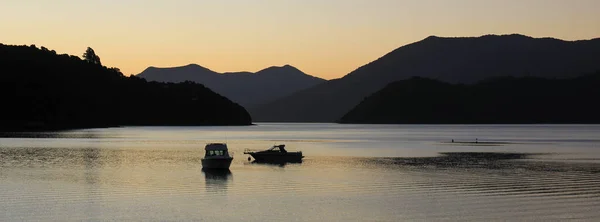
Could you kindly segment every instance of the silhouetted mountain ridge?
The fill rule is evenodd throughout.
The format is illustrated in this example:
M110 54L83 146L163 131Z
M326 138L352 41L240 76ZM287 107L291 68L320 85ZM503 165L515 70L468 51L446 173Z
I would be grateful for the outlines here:
M272 66L261 70L255 73L249 72L231 72L219 73L195 64L178 67L162 68L149 67L137 76L144 78L150 81L167 82L176 82L191 81L203 84L214 91L235 101L247 107L273 101L297 91L305 89L325 81L325 80L309 75L290 65L276 66Z
M399 124L491 124L572 123L583 124L600 123L600 107L594 103L600 98L600 71L599 73L568 79L550 79L534 77L508 77L488 79L474 84L452 84L440 81L418 77L394 82L366 98L357 106L341 118L341 123Z
M3 70L0 74L0 98L3 107L0 111L0 131L47 130L101 127L127 125L251 125L251 118L244 108L217 94L200 84L186 82L177 84L171 83L167 84L147 81L134 76L126 77L116 68L109 68L83 60L76 56L57 55L55 51L33 46L10 46L0 44L0 66Z
M441 37L431 36L421 41L402 46L371 62L358 68L342 78L328 81L278 100L249 110L256 121L303 122L332 122L339 119L365 97L394 81L406 79L415 76L424 77L451 83L474 83L484 79L499 76L567 78L600 70L600 39L567 41L550 38L534 38L513 33L512 35L487 35L479 37Z

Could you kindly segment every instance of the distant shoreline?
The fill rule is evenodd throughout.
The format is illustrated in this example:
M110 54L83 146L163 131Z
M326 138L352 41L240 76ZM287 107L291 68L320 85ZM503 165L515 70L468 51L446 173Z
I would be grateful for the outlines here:
M556 125L600 125L600 123L500 123L502 124L494 123L415 123L346 123L324 122L256 122L249 124L239 124L217 125L181 125L177 124L169 125L165 124L161 125L120 125L104 126L82 127L70 127L48 128L29 128L25 129L21 128L17 129L0 129L0 133L15 133L38 132L55 132L77 130L111 128L128 127L211 127L244 126L258 126L262 124L323 124L346 125L400 125L413 126L417 125L424 126L446 126L459 125L466 126L470 125L475 126L503 126L522 125L533 126L537 125L540 126L549 125L547 126ZM454 143L450 141L439 142L445 144L493 144L497 145L516 144L509 142L491 142L479 141L476 143L473 141L455 141Z
M239 124L217 125L179 125L176 124L172 125L121 125L105 126L83 127L69 127L47 128L38 128L16 129L0 129L0 134L11 133L24 133L33 132L38 133L49 132L53 132L68 131L74 130L97 129L109 128L132 127L202 127L207 126L205 127L218 126L252 126L257 124Z

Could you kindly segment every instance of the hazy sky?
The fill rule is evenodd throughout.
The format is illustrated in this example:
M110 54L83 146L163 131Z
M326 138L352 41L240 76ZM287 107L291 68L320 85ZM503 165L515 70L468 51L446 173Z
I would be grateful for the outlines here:
M328 79L340 77L400 46L423 39L430 35L445 36L478 36L486 34L504 34L519 33L536 37L554 37L569 40L588 39L600 37L600 0L0 0L0 44L34 44L65 53L81 56L87 46L92 47L101 58L104 65L119 68L127 75L140 73L148 66L166 67L196 63L216 71L257 71L268 66L290 64L310 74Z

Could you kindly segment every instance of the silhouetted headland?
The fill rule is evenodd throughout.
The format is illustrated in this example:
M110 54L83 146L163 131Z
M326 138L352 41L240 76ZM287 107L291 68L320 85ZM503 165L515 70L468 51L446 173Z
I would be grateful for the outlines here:
M392 83L383 89L366 98L357 106L340 119L340 123L410 124L537 124L541 123L556 124L572 123L577 124L600 123L600 107L594 102L600 99L600 72L597 73L569 79L550 79L529 77L517 78L509 77L492 79L473 84L453 84L435 80L417 77Z
M0 131L20 131L104 127L128 125L251 125L251 118L244 108L217 94L202 85L191 82L176 83L164 83L150 82L134 76L125 77L118 68L109 68L101 65L99 56L90 48L85 52L83 61L80 57L64 54L60 55L44 47L39 48L34 45L28 46L12 46L0 44L0 66L3 70L0 74L0 96L2 103L0 114Z

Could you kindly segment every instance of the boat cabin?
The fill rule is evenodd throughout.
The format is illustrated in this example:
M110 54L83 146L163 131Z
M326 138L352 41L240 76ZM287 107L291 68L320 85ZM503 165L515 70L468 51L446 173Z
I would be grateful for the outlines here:
M287 150L285 149L285 145L283 144L279 145L276 145L269 149L268 150L268 151L277 152L287 153Z
M213 156L223 156L228 157L229 155L227 145L223 143L210 143L212 144L207 144L205 148L206 153L205 155L206 157Z

